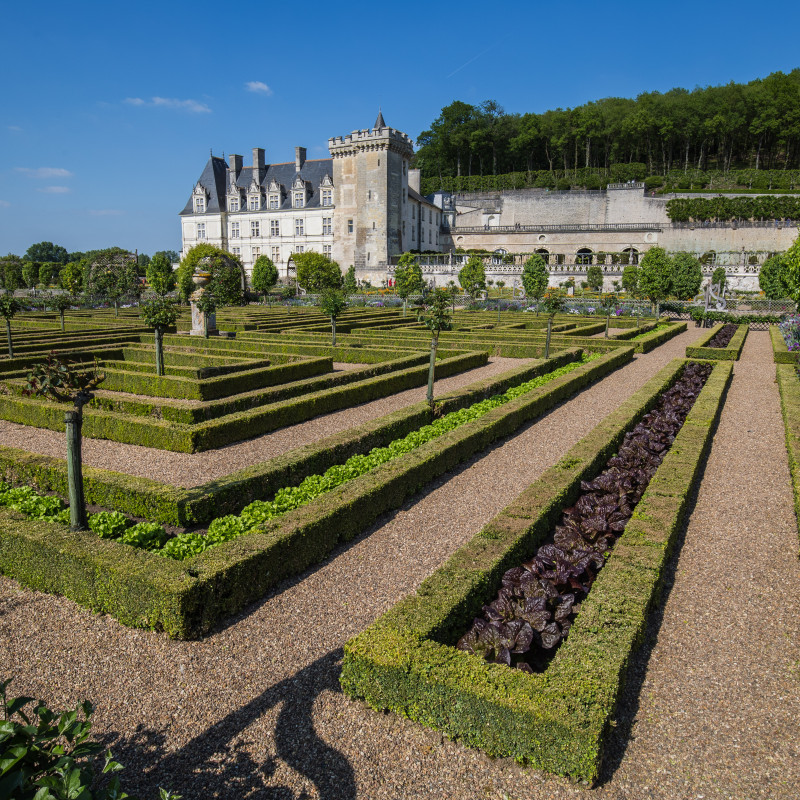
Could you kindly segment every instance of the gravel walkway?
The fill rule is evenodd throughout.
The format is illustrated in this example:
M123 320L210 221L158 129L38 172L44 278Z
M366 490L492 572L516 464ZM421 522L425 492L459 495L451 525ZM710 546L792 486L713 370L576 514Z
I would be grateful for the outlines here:
M516 800L570 798L795 798L800 769L795 722L800 716L797 679L798 595L797 539L768 334L751 332L724 412L661 624L652 631L653 653L635 659L635 672L644 676L643 687L627 696L605 783L592 790L468 750L413 722L371 711L338 690L338 664L343 643L407 593L619 403L698 335L694 328L615 373L433 485L316 568L289 582L202 642L173 642L158 634L124 628L110 618L92 614L66 600L20 589L14 582L0 578L0 675L14 675L13 693L39 696L61 708L88 697L96 705L95 730L127 767L121 776L127 789L149 799L159 783L188 798L319 798L323 800L432 798ZM755 540L758 550L741 555Z
M192 454L178 453L103 440L84 438L82 444L83 461L88 465L153 479L187 488L204 483L369 421L425 399L427 389L423 386L319 417L215 450ZM65 458L66 446L63 433L20 425L0 420L0 443L37 453ZM441 393L461 388L475 382L495 376L531 360L493 357L486 366L466 371L436 382L436 392Z

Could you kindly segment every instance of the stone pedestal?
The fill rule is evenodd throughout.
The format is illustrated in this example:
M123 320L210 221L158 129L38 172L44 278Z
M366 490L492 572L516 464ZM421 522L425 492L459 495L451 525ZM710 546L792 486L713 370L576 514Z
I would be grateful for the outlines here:
M191 319L192 326L191 327L190 335L195 336L215 336L219 333L216 327L216 316L214 312L204 312L199 309L197 303L203 295L210 280L210 273L196 270L192 278L193 282L198 288L190 295ZM206 328L206 316L207 318L207 331Z

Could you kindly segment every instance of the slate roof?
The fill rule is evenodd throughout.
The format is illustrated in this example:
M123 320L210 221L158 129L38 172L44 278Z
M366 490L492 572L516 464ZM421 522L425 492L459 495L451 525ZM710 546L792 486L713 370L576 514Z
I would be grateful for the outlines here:
M226 208L226 200L230 173L228 165L223 159L212 156L207 163L198 181L208 191L207 213L218 213ZM320 185L325 175L333 177L333 159L306 160L299 174L312 192L304 207L308 208L321 207ZM266 165L260 185L265 193L273 178L281 185L285 194L280 209L291 209L291 187L297 175L296 164L292 162ZM236 182L237 186L245 192L252 182L254 167L243 167ZM193 199L190 197L180 215L194 214Z

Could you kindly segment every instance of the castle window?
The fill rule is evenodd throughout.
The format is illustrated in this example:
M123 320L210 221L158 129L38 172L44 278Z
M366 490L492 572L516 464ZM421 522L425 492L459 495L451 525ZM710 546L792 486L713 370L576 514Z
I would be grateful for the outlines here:
M241 248L239 247L233 247L231 251L235 256L239 256Z
M230 228L230 234L231 238L240 238L240 222L232 222Z
M251 237L256 237L260 236L260 225L259 221L251 221Z
M322 231L323 235L327 235L332 233L332 218L328 217L322 219Z
M270 236L280 236L279 224L279 220L270 220Z
M296 253L303 253L304 251L304 246L302 245L296 245L295 250Z
M416 206L412 205L412 219L416 219Z
M304 235L304 221L301 217L295 220L295 235ZM297 252L302 252L301 250Z
M229 202L229 211L234 212L240 211L239 210L239 200L237 199L231 199Z
M206 230L205 223L197 223L197 239L206 239Z
M321 197L321 202L322 206L332 206L332 190L328 189L324 189L326 190L322 190Z
M332 254L332 245L323 245L322 248L323 255L328 256L326 257L331 258Z
M377 229L376 228L376 224L377 223L373 222L373 230Z
M411 238L412 242L415 241L415 230L413 226L412 227L411 234Z
M269 194L269 209L279 209L279 196L276 194Z
M205 198L201 197L195 197L195 213L205 213Z
M367 193L367 200L371 200L372 199L372 195L371 190L368 190Z
M260 210L260 198L257 196L251 196L249 200L249 210L253 211L254 210Z
M354 227L353 219L348 219L347 228L348 226L348 233L353 233Z
M294 208L300 208L304 207L304 193L300 192L296 192L294 195Z
M252 247L252 255L253 261L257 260L260 256L260 247L255 246L257 247Z

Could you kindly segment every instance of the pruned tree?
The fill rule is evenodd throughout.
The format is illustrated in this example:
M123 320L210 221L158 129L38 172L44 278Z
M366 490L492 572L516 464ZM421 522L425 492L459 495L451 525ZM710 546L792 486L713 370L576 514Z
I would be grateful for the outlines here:
M791 293L792 298L800 311L800 234L782 257L781 261L783 265L782 275L785 282Z
M433 392L435 376L435 363L439 337L441 331L450 330L452 326L449 308L449 293L444 289L438 288L433 291L432 302L419 313L417 319L425 325L432 333L427 393L427 401L432 411L434 410Z
M768 299L773 300L784 298L789 296L791 291L787 283L787 277L784 263L781 256L772 256L763 263L759 272L759 284L760 288Z
M320 292L324 289L340 289L343 283L343 277L338 263L324 255L313 251L298 253L292 257L296 267L298 284L309 292Z
M174 289L176 285L176 278L172 268L172 265L168 258L162 253L157 253L146 263L146 280L153 292L162 297Z
M208 244L199 244L189 250L181 262L176 274L177 288L180 296L186 303L195 289L192 277L197 266L211 274L211 282L207 290L213 286L212 292L218 305L238 305L242 304L245 281L244 267L237 256Z
M404 253L399 260L395 272L396 289L397 293L403 300L403 315L405 316L407 312L407 303L409 296L422 292L424 286L423 273L415 255L410 253Z
M483 259L477 255L473 255L467 261L458 274L458 279L461 286L470 296L474 300L478 294L486 288L485 269Z
M638 284L639 270L637 266L633 265L628 265L623 270L621 282L622 286L626 293L635 296L638 289Z
M698 292L702 281L702 268L699 260L690 253L686 252L679 252L672 256L672 280L671 293L681 301L687 301L693 299Z
M538 304L540 300L544 295L548 287L549 275L545 261L540 254L534 253L524 263L522 275L522 281L526 296L534 299L537 304L537 315L538 313ZM498 282L498 285L503 282Z
M54 309L58 311L60 320L60 328L63 333L65 330L65 314L66 310L70 309L74 303L73 298L68 295L62 294L58 294L53 297L51 302Z
M120 300L127 296L134 296L138 297L141 293L141 288L135 255L127 252L120 252L116 247L106 251L100 251L92 257L86 282L86 289L90 294L99 295L114 303L115 316L118 316Z
M648 298L655 308L657 318L659 311L658 305L670 294L672 282L672 262L664 249L660 247L653 247L644 254L639 264L638 285L639 293Z
M9 358L13 358L14 356L11 326L11 319L24 308L20 302L10 294L5 294L0 297L0 316L5 317Z
M563 309L564 303L564 296L558 289L550 289L545 294L543 300L543 308L548 317L548 321L544 357L549 359L550 346L553 320L556 314Z
M355 294L358 290L358 286L356 277L356 273L354 265L350 265L346 273L345 274L343 287L345 294L350 295Z
M106 376L99 372L96 358L92 367L79 367L67 358L59 359L51 352L45 362L35 366L27 378L27 383L23 393L28 396L42 396L60 402L73 402L73 409L65 412L65 425L66 429L68 485L70 508L70 526L73 531L88 530L82 474L81 435L83 406L93 399L93 392Z
M726 272L724 267L719 266L715 268L712 274L711 283L714 285L719 285L720 290L724 288L726 284Z
M336 346L336 318L348 307L347 298L343 291L339 289L324 288L321 293L320 300L320 307L323 313L327 315L331 319L332 337L332 346Z
M262 255L257 258L253 268L252 279L252 285L255 290L263 294L265 305L270 290L277 284L279 276L278 271L272 260L265 255Z
M159 296L140 305L140 314L145 324L154 328L155 338L156 373L159 377L164 375L163 336L166 329L175 326L178 314L178 310L175 303L163 296Z
M59 274L59 281L61 285L69 294L74 296L79 294L83 285L83 270L78 262L70 262L62 268Z
M596 292L602 290L603 280L603 272L601 266L593 265L587 269L587 282L592 290Z

